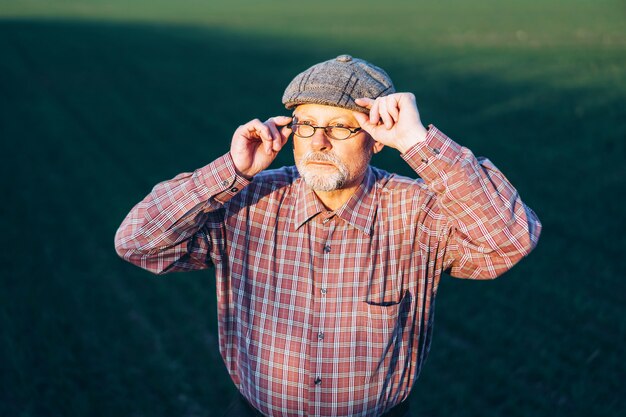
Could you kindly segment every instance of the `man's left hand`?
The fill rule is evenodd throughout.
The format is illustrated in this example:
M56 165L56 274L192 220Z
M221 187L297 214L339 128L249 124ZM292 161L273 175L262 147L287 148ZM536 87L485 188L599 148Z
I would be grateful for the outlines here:
M424 141L428 132L421 122L414 95L410 93L394 93L374 100L369 98L359 98L355 99L356 104L370 110L369 117L364 113L353 111L354 115L361 127L372 136L375 141L396 149L403 153L419 142Z

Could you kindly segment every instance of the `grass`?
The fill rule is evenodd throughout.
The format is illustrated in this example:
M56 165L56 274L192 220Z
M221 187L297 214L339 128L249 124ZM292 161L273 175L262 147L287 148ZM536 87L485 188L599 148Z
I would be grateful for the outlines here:
M399 89L415 92L424 121L434 124L479 155L486 155L504 172L544 222L544 233L536 251L502 278L487 283L443 278L439 293L432 353L411 398L419 416L616 416L624 409L622 342L626 337L624 282L620 259L625 244L623 207L626 125L626 34L622 28L625 10L621 2L460 2L320 2L298 5L280 1L254 2L172 2L6 1L0 7L0 136L3 145L1 218L4 272L0 281L0 415L7 416L205 416L220 415L235 392L217 350L214 280L211 271L155 278L115 257L112 235L126 213L157 182L203 165L227 150L234 127L250 119L284 113L279 98L292 76L314 63L345 52L372 60L389 71ZM389 170L412 175L394 152L386 151L373 163ZM275 165L293 163L287 153Z

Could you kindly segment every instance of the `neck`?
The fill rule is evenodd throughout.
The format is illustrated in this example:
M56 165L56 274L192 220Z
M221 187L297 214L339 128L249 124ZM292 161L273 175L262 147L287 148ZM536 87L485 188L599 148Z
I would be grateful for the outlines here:
M363 181L366 171L357 178L342 188L331 191L325 191L313 190L323 204L328 210L335 211L345 204L357 190Z
M356 191L360 185L358 184L353 186L340 189L332 191L314 191L324 206L329 210L334 211L344 205Z

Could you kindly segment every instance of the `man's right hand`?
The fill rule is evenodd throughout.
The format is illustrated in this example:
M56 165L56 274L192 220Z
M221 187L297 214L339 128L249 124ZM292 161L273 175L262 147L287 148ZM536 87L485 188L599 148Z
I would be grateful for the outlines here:
M236 168L240 174L248 178L251 178L268 167L276 157L278 153L286 143L291 132L291 128L287 125L292 121L292 117L282 116L277 116L269 119L263 123L259 120L255 119L237 128L232 138L230 153L232 157Z

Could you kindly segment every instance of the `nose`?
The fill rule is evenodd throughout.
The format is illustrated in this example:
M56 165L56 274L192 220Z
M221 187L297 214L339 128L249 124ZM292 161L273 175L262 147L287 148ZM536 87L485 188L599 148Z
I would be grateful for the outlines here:
M325 133L323 129L316 129L315 133L310 139L311 148L316 151L326 151L332 149L332 144L330 140Z

